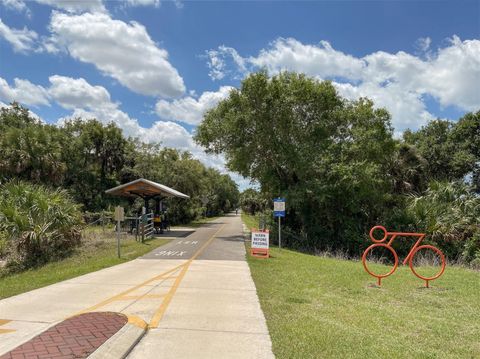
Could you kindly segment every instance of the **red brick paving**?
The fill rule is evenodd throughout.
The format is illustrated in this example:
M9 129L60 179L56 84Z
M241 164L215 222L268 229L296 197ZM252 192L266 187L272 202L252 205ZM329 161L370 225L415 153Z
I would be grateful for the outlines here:
M110 312L93 312L79 315L68 319L56 325L9 352L1 356L0 359L52 359L85 358L93 352L118 331L127 323L127 318L122 314Z

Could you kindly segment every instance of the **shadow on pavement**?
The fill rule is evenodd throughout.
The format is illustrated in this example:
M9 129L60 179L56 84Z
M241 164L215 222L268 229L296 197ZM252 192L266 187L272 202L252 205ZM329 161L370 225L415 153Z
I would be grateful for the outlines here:
M222 225L226 222L217 221L213 221L211 222L205 223L198 226L198 228L202 227L211 228L215 226Z
M166 231L162 234L154 234L154 237L159 238L165 238L163 237L170 238L183 238L187 237L195 232L195 230L172 230L170 231Z
M234 235L230 236L217 236L216 238L220 240L226 241L237 242L242 242L244 241L244 237L240 235Z

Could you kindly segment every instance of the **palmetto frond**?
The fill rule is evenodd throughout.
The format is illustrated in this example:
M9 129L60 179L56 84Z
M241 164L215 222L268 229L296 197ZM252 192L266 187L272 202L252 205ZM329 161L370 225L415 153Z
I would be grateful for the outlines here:
M7 248L10 254L15 253L15 258L20 258L26 266L36 262L46 260L49 256L58 255L60 251L77 244L80 237L80 228L82 220L78 206L73 203L66 192L62 190L51 190L41 186L23 182L13 181L0 186L0 229L1 237L7 239Z

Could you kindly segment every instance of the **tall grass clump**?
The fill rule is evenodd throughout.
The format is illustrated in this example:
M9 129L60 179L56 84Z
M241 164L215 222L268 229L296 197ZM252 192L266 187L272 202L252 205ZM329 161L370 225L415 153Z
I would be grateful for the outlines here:
M12 181L0 186L0 258L6 261L8 268L20 270L39 265L55 259L62 258L80 243L81 236L82 218L79 208L71 199L66 191L58 189L52 190L40 185L17 181Z

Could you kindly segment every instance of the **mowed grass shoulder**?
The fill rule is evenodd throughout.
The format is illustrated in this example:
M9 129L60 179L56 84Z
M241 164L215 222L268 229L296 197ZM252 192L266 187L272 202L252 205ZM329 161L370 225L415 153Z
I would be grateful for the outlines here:
M243 222L250 231L253 228L258 228L259 226L259 217L257 216L249 215L243 212L242 211L241 216Z
M480 273L459 267L447 267L445 274L438 280L431 282L431 289L423 288L424 283L413 275L407 267L401 267L391 276L383 280L381 288L374 286L375 280L365 273L361 262L314 256L283 249L272 248L270 259L247 258L249 263L272 339L274 355L278 358L480 358ZM386 271L380 265L371 268Z
M0 272L0 299L8 297L75 277L134 259L168 242L170 239L159 238L149 239L143 243L135 241L134 236L128 235L122 235L121 248L121 258L117 258L117 247L115 237L112 231L103 232L100 228L94 228L89 230L82 246L76 249L71 256L59 261L49 263L40 267L17 273L10 273Z

